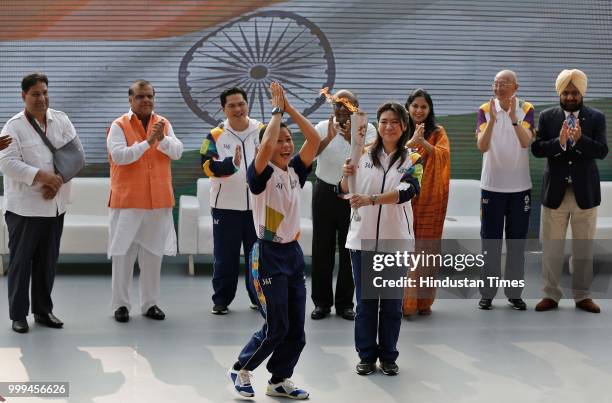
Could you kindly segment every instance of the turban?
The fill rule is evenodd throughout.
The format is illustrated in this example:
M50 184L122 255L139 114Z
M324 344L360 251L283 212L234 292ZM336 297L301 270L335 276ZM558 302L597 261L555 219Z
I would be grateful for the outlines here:
M560 95L571 82L578 90L583 97L585 95L587 88L587 76L581 70L575 69L570 70L566 69L561 72L558 76L556 80L556 92Z

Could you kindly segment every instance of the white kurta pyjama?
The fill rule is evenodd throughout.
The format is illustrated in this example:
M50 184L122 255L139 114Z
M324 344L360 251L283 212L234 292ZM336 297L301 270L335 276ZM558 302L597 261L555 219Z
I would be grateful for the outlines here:
M112 296L111 307L113 311L122 306L131 310L129 294L132 282L134 266L137 259L140 267L140 288L141 310L143 314L151 307L157 304L159 297L162 255L177 255L177 241L171 208L150 209L122 208L110 208L110 218L108 256L112 258ZM116 164L125 165L137 161L150 146L146 140L128 147L124 133L120 127L112 124L107 140L107 148ZM157 149L173 160L177 160L182 156L183 144L175 135L170 124L167 120L168 127L167 136L158 144Z

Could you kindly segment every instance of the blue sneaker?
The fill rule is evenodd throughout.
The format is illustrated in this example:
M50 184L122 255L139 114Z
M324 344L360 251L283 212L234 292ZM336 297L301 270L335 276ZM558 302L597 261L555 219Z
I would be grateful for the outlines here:
M309 393L307 391L300 389L295 386L291 380L287 379L280 383L273 384L268 381L268 384L266 394L270 396L283 397L299 400L307 399L309 397Z
M251 380L252 376L250 371L244 370L237 371L232 368L228 371L228 375L232 383L234 388L238 394L244 397L253 397L255 393L253 388L251 384Z

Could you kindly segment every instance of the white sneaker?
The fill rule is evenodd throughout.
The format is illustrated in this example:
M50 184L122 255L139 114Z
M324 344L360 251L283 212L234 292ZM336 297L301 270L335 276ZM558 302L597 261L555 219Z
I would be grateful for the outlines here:
M233 367L228 371L228 375L235 389L238 394L244 397L253 397L255 393L253 388L251 382L252 375L250 371L244 370L236 371Z
M309 393L307 391L300 389L295 386L291 380L287 379L280 383L273 384L268 381L268 384L266 394L270 396L283 397L299 400L307 399L309 397Z

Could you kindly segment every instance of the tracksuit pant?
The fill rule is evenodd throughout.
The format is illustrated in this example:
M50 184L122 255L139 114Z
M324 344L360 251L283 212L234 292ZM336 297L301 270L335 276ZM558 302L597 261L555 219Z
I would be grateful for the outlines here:
M361 280L362 270L372 270L368 267L362 267L362 250L351 250L351 257L356 294L355 344L359 357L362 361L373 363L378 359L382 362L395 362L399 354L397 347L402 318L402 298L392 299L362 299Z
M525 248L525 240L529 226L529 217L531 209L531 190L511 193L494 192L481 190L481 235L483 252L486 252L485 259L485 264L481 271L481 278L486 286L480 288L481 297L493 300L497 292L497 287L490 286L488 277L501 277L501 261L502 245L505 229L506 247L506 259L504 279L509 280L524 280ZM523 290L521 287L505 287L505 294L508 299L520 298Z
M348 200L340 199L336 190L337 186L329 184L317 178L314 185L312 214L313 220L313 231L314 235L312 243L312 299L315 305L327 309L334 305L338 313L348 308L353 308L354 285L352 276L349 251L345 247L346 239L350 222L350 206ZM336 241L338 246L339 262L334 303L333 280L336 246Z
M248 257L254 243L257 238L254 226L252 211L245 211L211 208L213 223L213 243L214 247L213 254L214 259L213 266L213 277L212 282L214 292L212 298L214 305L229 306L235 297L240 269L240 248L242 244L245 257L245 284L251 303L256 304L256 297L249 283L248 268Z
M7 276L10 320L24 320L28 315L30 307L30 278L31 284L32 313L44 315L53 311L53 305L51 297L59 254L60 241L63 229L64 214L54 217L33 217L23 216L7 211L5 216L9 237L10 259Z
M251 279L257 294L260 310L265 320L263 327L253 335L239 355L238 361L243 369L254 370L270 355L267 368L272 375L283 378L290 378L305 344L305 335L304 328L306 293L304 273L304 260L302 251L297 241L285 244L259 240L254 245L251 255Z

